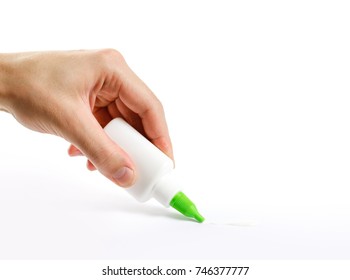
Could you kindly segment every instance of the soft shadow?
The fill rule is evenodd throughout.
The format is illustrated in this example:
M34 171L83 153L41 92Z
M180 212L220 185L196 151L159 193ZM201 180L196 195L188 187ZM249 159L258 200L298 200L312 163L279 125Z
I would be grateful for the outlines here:
M175 210L171 208L166 208L159 204L159 206L145 203L136 203L133 201L124 202L126 201L101 201L100 199L98 204L96 201L92 202L88 205L89 210L99 211L114 212L119 212L137 215L151 216L156 217L165 217L170 218L175 220L188 221L193 221L179 213Z
M115 211L128 213L129 214L134 214L147 216L160 217L165 217L177 220L181 220L183 221L190 220L179 213L175 212L170 208L165 208L160 205L158 206L151 205L147 204L133 205L130 204L126 206L128 207L119 207L114 209Z

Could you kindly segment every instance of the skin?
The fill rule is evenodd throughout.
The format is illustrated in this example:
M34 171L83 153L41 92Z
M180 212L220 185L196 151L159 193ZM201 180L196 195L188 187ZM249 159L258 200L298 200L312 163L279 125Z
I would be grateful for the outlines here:
M9 54L0 54L0 110L10 113L23 125L32 130L56 135L65 139L71 143L68 152L70 156L85 155L88 159L87 166L89 170L97 169L105 176L120 186L126 187L132 185L137 177L137 172L129 156L105 134L103 128L108 122L117 117L121 117L143 134L155 145L166 154L173 159L172 147L163 108L160 102L152 92L128 66L123 57L118 51L110 49L105 50L85 51L45 52Z

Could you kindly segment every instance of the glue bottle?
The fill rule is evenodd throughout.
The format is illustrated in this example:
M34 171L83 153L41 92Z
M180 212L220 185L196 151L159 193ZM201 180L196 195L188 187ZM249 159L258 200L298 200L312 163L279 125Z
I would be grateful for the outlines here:
M129 154L135 165L137 176L136 182L130 187L126 189L131 195L141 202L145 202L153 197L159 202L166 207L170 206L177 210L184 215L188 217L193 218L200 223L204 221L204 217L200 215L194 203L182 192L181 188L176 179L173 161L136 130L121 118L116 118L111 121L104 129L108 136L122 148L125 152Z

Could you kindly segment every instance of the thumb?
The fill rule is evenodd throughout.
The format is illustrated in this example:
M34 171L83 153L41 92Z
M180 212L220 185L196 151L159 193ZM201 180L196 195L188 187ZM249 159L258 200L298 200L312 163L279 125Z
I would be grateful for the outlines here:
M112 141L102 128L90 111L87 112L83 109L83 113L78 115L79 117L74 120L73 129L70 129L68 138L93 164L102 174L115 183L123 187L127 187L133 184L135 180L135 176L134 165L126 152L119 147L116 143Z

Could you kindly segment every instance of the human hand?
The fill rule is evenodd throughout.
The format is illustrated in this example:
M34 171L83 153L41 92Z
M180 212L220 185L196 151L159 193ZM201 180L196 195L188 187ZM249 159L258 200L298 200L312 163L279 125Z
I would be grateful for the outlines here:
M5 54L0 55L0 108L10 113L23 125L35 131L57 135L72 143L68 151L70 156L85 155L88 159L87 167L91 170L98 169L101 173L114 182L123 187L132 185L138 175L132 161L126 153L106 135L103 128L108 122L117 117L122 117L130 124L147 137L150 141L171 158L173 158L172 147L162 105L153 93L135 74L128 66L120 53L114 50L107 49L94 51L42 52L35 53Z

